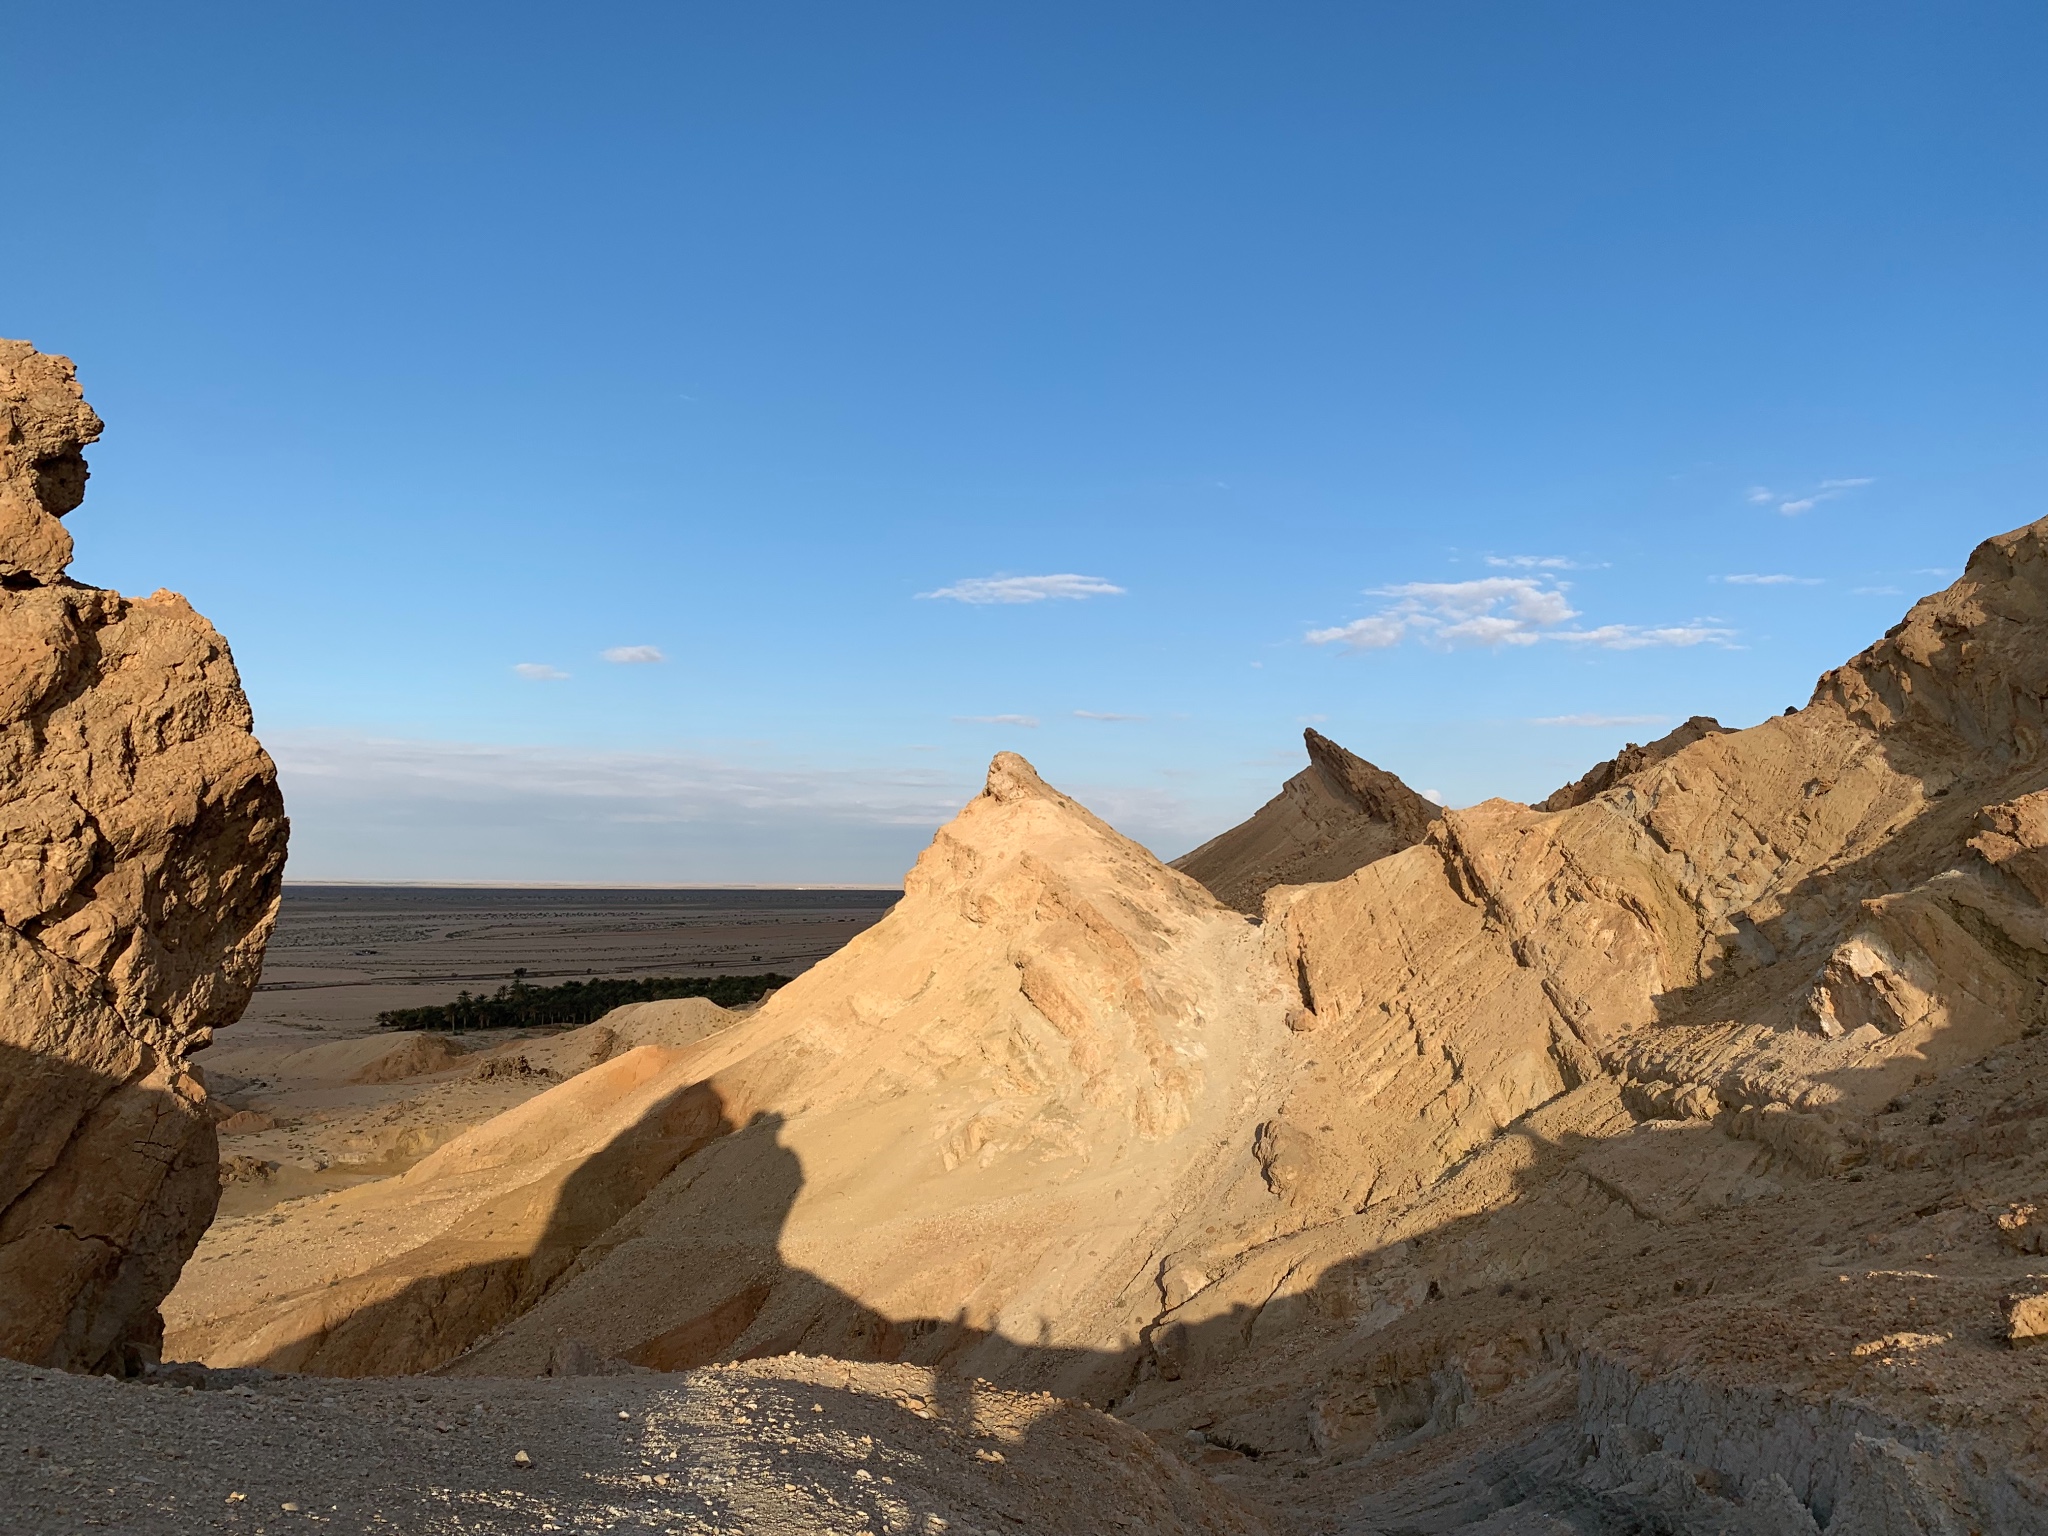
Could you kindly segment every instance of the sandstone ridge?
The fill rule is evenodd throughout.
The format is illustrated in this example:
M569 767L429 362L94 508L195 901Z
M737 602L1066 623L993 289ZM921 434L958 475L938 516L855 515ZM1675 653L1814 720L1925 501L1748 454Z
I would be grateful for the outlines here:
M1277 886L1340 879L1366 864L1418 842L1441 810L1398 779L1310 728L1303 733L1311 764L1285 783L1280 793L1245 822L1173 861L1173 866L1203 883L1226 904L1256 916L1267 892Z
M278 897L287 833L273 767L251 734L250 713L225 641L175 593L134 600L66 579L71 540L57 519L80 502L87 472L80 450L101 431L66 359L0 341L0 931L0 1355L70 1368L129 1368L153 1356L161 1326L157 1308L212 1216L218 1188L214 1131L191 1055L240 1014L254 984Z
M1629 743L1616 757L1596 765L1579 779L1557 790L1536 805L1537 809L1552 811L1568 809L1634 777L1642 771L1696 741L1712 735L1725 734L1727 730L1710 716L1693 716L1664 736L1645 744Z
M618 1054L447 1144L402 1176L295 1207L291 1223L212 1235L170 1306L172 1348L219 1366L540 1377L574 1359L623 1373L794 1352L879 1361L1089 1399L1316 1529L1824 1533L2048 1530L2048 1350L2037 1350L2048 1168L2048 520L1982 544L1959 579L1818 684L1806 707L1739 732L1695 720L1559 810L1502 801L1427 813L1327 753L1312 757L1315 793L1396 834L1334 879L1269 881L1259 922L1128 841L1009 754L919 860L893 913L743 1019L702 1038ZM1300 848L1284 797L1248 849ZM1237 862L1249 885L1277 873L1260 855Z

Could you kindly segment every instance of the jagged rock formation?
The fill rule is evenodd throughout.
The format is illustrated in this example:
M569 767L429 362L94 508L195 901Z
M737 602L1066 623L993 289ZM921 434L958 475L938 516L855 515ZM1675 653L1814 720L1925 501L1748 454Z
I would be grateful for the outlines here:
M1174 861L1171 865L1201 882L1224 903L1252 916L1260 912L1266 892L1276 886L1338 880L1367 864L1419 842L1441 810L1391 774L1353 754L1311 728L1303 733L1311 764L1286 782L1280 793L1246 821Z
M218 1191L214 1129L189 1056L239 1015L254 984L279 893L287 832L272 765L250 733L250 713L224 640L179 597L166 591L136 601L64 578L72 542L57 518L80 503L87 471L81 451L100 431L66 360L0 341L0 1354L43 1364L100 1370L152 1357L161 1325L156 1308L212 1216Z
M1087 1396L1334 1528L1809 1533L2048 1530L2048 1350L2009 1348L2032 1328L2048 1182L2048 520L1980 546L1961 579L1819 685L1806 708L1741 732L1706 732L1560 812L1497 801L1434 817L1415 841L1336 880L1273 889L1255 926L1109 830L1010 756L922 859L893 915L731 1028L689 1046L630 1051L456 1141L400 1179L307 1207L292 1230L236 1232L180 1304L177 1338L210 1359L360 1372L441 1365L454 1374L541 1374L565 1337L607 1359L664 1369L787 1350L898 1360Z
M1709 736L1727 733L1727 729L1710 716L1693 716L1667 734L1647 744L1628 743L1616 757L1597 764L1579 779L1557 790L1535 805L1538 810L1559 811L1576 806L1613 787L1634 777L1644 769L1664 760L1683 748Z
M347 1192L305 1212L288 1244L279 1229L236 1231L182 1285L171 1310L174 1354L355 1375L440 1365L505 1323L506 1332L464 1359L465 1370L539 1372L563 1328L606 1353L669 1369L741 1353L895 1354L995 1375L1048 1348L1046 1383L1101 1393L1105 1359L1131 1346L1153 1314L1152 1255L1175 1219L1204 1200L1234 1150L1237 1104L1262 1072L1255 1042L1284 1040L1288 991L1263 965L1257 931L1004 754L991 767L987 789L926 851L888 918L769 999L752 1018L684 1049L637 1048L443 1147L399 1179Z

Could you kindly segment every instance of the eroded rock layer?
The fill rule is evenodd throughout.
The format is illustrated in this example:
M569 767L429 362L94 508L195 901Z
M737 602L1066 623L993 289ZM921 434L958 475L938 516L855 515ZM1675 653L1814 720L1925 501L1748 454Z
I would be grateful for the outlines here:
M1282 792L1246 821L1172 862L1174 867L1201 882L1226 904L1252 916L1260 911L1266 892L1276 886L1338 880L1372 861L1417 843L1441 810L1394 775L1376 767L1310 728L1303 732L1311 764L1284 784Z
M23 342L0 342L0 1353L36 1363L97 1370L152 1356L161 1327L157 1308L213 1214L218 1188L215 1136L189 1056L241 1013L256 979L279 891L287 830L272 765L251 734L250 712L224 640L175 593L134 600L64 579L71 540L56 519L79 503L86 472L80 450L100 431L65 359L40 355Z
M1642 771L1696 741L1712 735L1727 733L1725 728L1710 716L1694 716L1663 736L1646 744L1629 743L1616 757L1597 764L1579 779L1557 790L1536 805L1537 809L1551 811L1568 809L1634 777Z
M435 1367L457 1374L680 1367L791 1350L887 1360L1089 1397L1330 1529L1832 1532L2048 1529L2048 1298L2048 912L2048 521L1979 547L1962 578L1818 685L1807 707L1741 732L1705 731L1557 812L1499 801L1427 818L1411 839L1332 881L1276 885L1255 924L1117 835L1010 756L922 858L893 914L739 1023L697 1042L618 1055L449 1144L401 1177L297 1209L292 1227L228 1232L174 1298L174 1345L212 1361L358 1374Z

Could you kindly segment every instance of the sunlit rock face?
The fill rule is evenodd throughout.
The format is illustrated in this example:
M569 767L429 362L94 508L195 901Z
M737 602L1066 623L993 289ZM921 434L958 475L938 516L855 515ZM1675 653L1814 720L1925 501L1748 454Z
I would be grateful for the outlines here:
M1390 773L1357 756L1310 727L1303 735L1311 763L1283 785L1281 792L1246 821L1174 861L1172 866L1197 879L1228 905L1253 916L1260 912L1267 892L1278 886L1335 881L1370 863L1419 842L1441 810Z
M239 1016L254 986L279 895L287 830L273 766L251 733L251 715L225 641L175 593L134 600L65 578L72 540L57 519L80 504L87 474L82 450L101 430L66 360L0 341L0 1353L37 1363L85 1369L124 1368L153 1356L161 1330L158 1306L213 1215L218 1189L215 1136L191 1054Z
M1443 1500L1588 1511L1613 1529L1850 1531L1904 1508L1926 1529L2048 1529L2047 1350L2033 1349L2048 1176L2048 737L2048 521L1993 540L1878 644L1822 678L1807 706L1740 732L1696 727L1582 779L1559 810L1501 801L1425 815L1341 876L1269 882L1254 917L1125 840L1009 754L921 858L892 914L747 1017L699 1040L619 1054L442 1147L403 1176L295 1208L291 1224L224 1233L172 1300L173 1346L213 1361L350 1374L667 1370L791 1351L894 1361L1107 1403L1166 1442L1309 1474L1367 1461L1370 1475L1278 1490L1365 1528L1402 1528Z

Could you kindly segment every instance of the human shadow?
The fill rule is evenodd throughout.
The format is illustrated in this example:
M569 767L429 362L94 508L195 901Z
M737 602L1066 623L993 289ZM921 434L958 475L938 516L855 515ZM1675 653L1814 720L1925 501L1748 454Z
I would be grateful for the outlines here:
M517 1187L492 1193L441 1234L364 1271L286 1298L256 1316L259 1332L234 1358L270 1369L342 1376L384 1376L453 1370L461 1374L536 1375L608 1361L662 1372L798 1352L864 1362L904 1362L947 1372L972 1353L1030 1357L1032 1380L1088 1381L1090 1398L1106 1401L1128 1382L1142 1346L1106 1351L1011 1343L964 1315L891 1317L782 1255L784 1229L805 1183L801 1159L783 1141L784 1116L766 1111L738 1124L714 1082L694 1079L664 1094L594 1151ZM583 1288L573 1329L515 1328L573 1285ZM611 1313L621 1320L656 1319L659 1326L600 1326L608 1287L628 1293ZM982 1358L983 1375L999 1367Z

